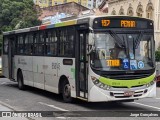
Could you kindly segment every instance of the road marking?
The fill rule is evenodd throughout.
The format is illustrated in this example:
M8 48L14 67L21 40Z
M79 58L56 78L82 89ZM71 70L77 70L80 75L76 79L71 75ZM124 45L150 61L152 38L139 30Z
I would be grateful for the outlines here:
M6 82L2 82L1 85L8 83Z
M154 98L156 99L160 99L160 98Z
M61 111L70 111L65 109L58 107L54 106L56 105L51 105L46 103L40 102L37 103L44 105L57 109ZM57 117L55 118L62 119L67 119L71 117Z
M158 107L147 105L141 103L133 102L131 103L137 104L143 106L150 107L151 108L158 109L159 112L160 108Z
M65 117L57 117L55 118L62 119L68 119Z
M43 105L45 105L56 109L62 111L70 111L59 107L54 106L56 105L52 105L45 103L41 102L37 102Z

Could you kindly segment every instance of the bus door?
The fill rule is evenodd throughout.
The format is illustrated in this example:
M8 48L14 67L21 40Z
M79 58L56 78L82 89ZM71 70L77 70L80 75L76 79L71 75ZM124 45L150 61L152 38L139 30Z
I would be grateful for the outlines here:
M15 49L14 51L15 43L15 37L11 36L10 38L9 36L8 45L9 43L8 47L9 45L8 50L8 67L9 75L9 79L13 79L14 77L14 53Z
M86 86L88 86L87 82L88 84L87 75L87 65L86 50L86 35L87 31L85 30L80 30L79 32L78 30L78 35L77 48L78 48L76 52L77 54L76 55L77 61L76 59L77 63L76 62L77 66L76 64L77 68L77 78L76 76L77 80L76 80L77 82L77 88L76 86L77 90L76 89L77 93L77 97L78 97L82 98L87 99L88 87Z

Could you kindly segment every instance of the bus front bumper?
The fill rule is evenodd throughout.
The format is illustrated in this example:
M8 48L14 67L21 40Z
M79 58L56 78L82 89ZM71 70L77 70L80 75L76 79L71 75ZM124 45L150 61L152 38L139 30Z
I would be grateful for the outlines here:
M152 97L156 97L156 83L155 83L149 87L143 87L145 86L141 87L131 88L130 89L126 88L121 88L113 90L104 90L94 85L90 90L88 96L88 101L91 102L101 102L112 101L129 100L133 100L143 98ZM135 93L134 94L130 96L126 96L123 94L127 91L131 91Z

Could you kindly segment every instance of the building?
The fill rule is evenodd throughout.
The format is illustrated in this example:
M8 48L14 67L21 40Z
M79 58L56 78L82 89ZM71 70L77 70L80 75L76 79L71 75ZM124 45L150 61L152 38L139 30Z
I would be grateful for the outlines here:
M50 23L54 24L56 22L60 22L59 20L63 18L70 17L76 17L83 11L89 10L88 8L81 5L75 2L67 2L69 3L60 4L53 6L43 8L39 8L37 5L37 8L38 12L42 14L39 16L39 20L43 21L42 22L42 24L52 24Z
M122 15L137 16L146 18L150 18L150 19L154 20L155 32L156 48L160 45L160 0L109 0L108 7L108 14L113 15Z
M75 2L80 4L86 7L88 7L88 0L35 0L35 4L39 6L41 7L39 8L43 8L56 5L62 4L70 2Z
M88 0L88 7L89 9L98 8L98 6L104 1L102 0Z
M42 8L43 8L56 5L65 3L70 2L75 2L82 5L83 6L84 6L90 9L97 8L98 8L98 6L105 0L34 0L35 4L41 7Z

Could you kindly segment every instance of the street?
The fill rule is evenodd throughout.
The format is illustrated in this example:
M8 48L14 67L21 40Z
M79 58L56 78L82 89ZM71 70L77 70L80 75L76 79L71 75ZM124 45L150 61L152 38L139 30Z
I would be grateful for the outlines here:
M100 111L114 111L124 111L122 112L129 111L160 111L160 88L157 88L157 97L155 98L149 98L138 100L134 102L122 103L108 102L104 103L88 103L80 100L76 100L72 103L64 103L61 96L56 94L45 91L30 87L27 87L27 90L23 91L19 90L16 82L11 81L6 78L0 78L0 105L4 106L6 107L4 109L0 106L0 111L6 111L11 110L16 111ZM62 117L58 117L50 118L52 117L38 118L28 118L33 120L36 119L40 120L42 119L49 120L58 119L56 120L63 119L76 119L80 120L85 119L100 119L100 118L97 117L89 118L93 116L91 113L90 117L83 117L74 118L76 117L70 118ZM129 117L130 118L125 117L126 120L129 119L133 119L135 118ZM123 119L124 120L123 116L118 118L119 120ZM110 119L109 117L104 118L104 116L102 119ZM157 120L158 118L154 117L156 118L151 118ZM112 119L117 119L115 118L117 117L113 118Z

